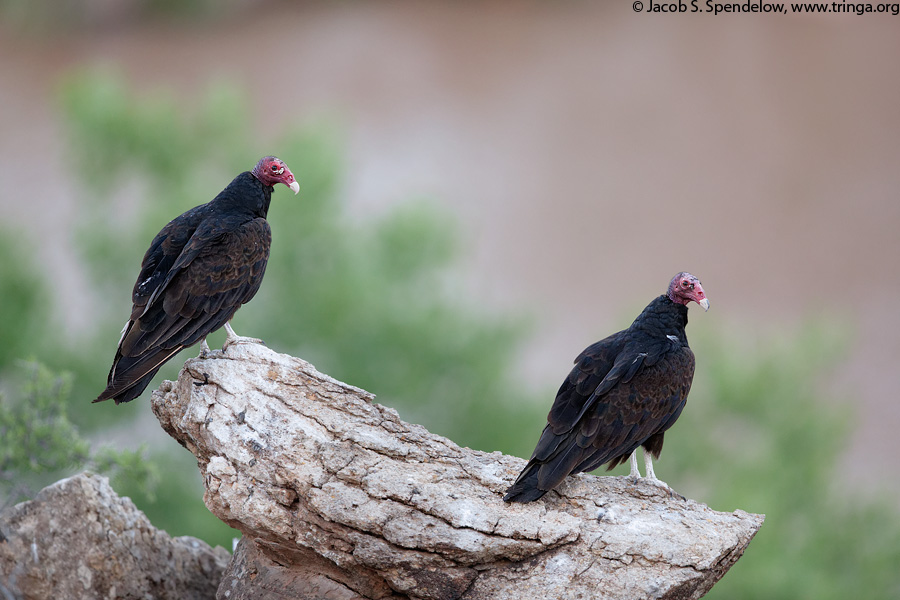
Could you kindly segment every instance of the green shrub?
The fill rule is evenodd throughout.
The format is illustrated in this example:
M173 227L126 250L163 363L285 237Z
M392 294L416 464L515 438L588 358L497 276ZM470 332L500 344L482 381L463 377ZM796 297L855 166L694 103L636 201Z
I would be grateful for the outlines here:
M0 507L25 498L41 487L75 470L88 469L113 476L113 481L128 482L151 499L158 476L155 467L143 459L141 450L118 450L107 446L95 448L82 436L66 416L67 401L71 386L71 378L68 374L56 375L38 363L24 363L21 370L26 372L25 380L17 380L10 386L9 379L18 379L8 374L4 387L15 387L15 393L0 395Z
M290 165L301 185L300 197L276 190L270 213L273 236L272 256L261 292L234 320L238 333L264 338L272 348L305 357L327 373L378 393L378 401L399 409L402 416L472 447L528 456L540 432L555 389L569 362L544 391L525 390L513 373L528 323L522 318L492 315L460 297L447 273L459 251L459 236L444 211L426 202L407 203L359 222L347 217L341 204L342 156L339 131L325 123L286 131L282 138L263 145L251 135L249 114L239 96L219 87L189 110L162 95L139 99L114 78L82 74L74 75L62 90L64 113L78 165L73 167L84 195L79 241L95 293L92 335L70 344L47 328L46 284L32 274L19 244L0 243L0 258L18 253L16 260L0 262L0 290L24 289L15 305L7 357L36 355L48 364L74 372L72 419L103 437L107 427L148 411L146 394L128 406L88 404L103 387L141 256L153 235L171 218L207 199L264 154L276 153ZM764 526L741 560L708 597L810 599L900 597L900 523L895 501L884 501L874 492L845 489L837 469L851 426L850 403L821 383L843 348L848 334L832 321L765 335L731 330L711 333L698 322L689 333L699 364L689 404L668 438L657 472L678 490L721 510L743 509L768 515ZM201 503L201 488L193 458L154 427L137 437L163 439L150 458L168 466L153 503L133 483L119 482L117 489L131 494L158 527L227 545L233 532L212 517ZM41 447L20 454L59 466ZM157 379L174 377L185 356L176 357ZM120 190L147 190L146 199L120 197ZM214 347L225 337L217 333L210 341Z

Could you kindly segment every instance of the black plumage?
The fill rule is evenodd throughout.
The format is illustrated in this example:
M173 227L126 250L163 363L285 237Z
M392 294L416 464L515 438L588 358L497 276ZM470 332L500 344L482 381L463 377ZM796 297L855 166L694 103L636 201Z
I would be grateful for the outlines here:
M285 183L296 193L298 186L288 168L276 157L265 157L250 171L240 174L210 202L187 211L167 224L155 237L145 255L132 295L133 306L130 318L123 330L109 375L107 387L94 402L112 399L118 404L132 400L141 394L161 366L179 351L204 340L208 334L226 325L241 305L249 301L258 291L265 272L271 241L271 231L266 219L274 184ZM234 337L229 327L229 340Z
M593 470L606 463L610 469L628 460L640 445L657 459L662 449L664 432L675 422L684 408L694 372L695 359L685 335L688 301L696 301L708 309L708 302L698 279L687 273L679 273L672 281L667 293L654 299L628 328L591 345L576 358L574 367L559 389L548 416L548 422L527 465L507 492L504 501L529 502L539 498L562 482L566 476ZM648 477L655 479L648 459Z

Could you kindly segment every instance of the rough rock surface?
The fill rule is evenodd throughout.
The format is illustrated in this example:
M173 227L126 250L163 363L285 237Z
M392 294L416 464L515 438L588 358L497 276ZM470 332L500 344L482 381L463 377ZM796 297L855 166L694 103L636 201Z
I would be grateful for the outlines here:
M716 512L697 502L672 498L654 485L621 477L575 476L541 500L530 504L504 504L502 494L524 465L523 459L465 449L418 426L402 422L395 411L372 402L372 395L319 373L310 364L256 344L237 344L206 359L189 359L176 382L165 382L153 395L151 406L165 429L196 456L206 484L204 499L211 512L246 536L217 594L219 599L282 598L421 598L425 599L622 598L698 598L711 588L741 555L764 519L761 515Z
M196 600L213 598L230 558L228 552L221 548L211 549L206 543L191 537L173 538L154 527L129 499L117 496L105 478L91 473L84 473L60 481L42 490L33 500L16 505L0 514L0 530L7 539L0 538L0 598L32 599L39 600L54 598L72 600L101 598Z

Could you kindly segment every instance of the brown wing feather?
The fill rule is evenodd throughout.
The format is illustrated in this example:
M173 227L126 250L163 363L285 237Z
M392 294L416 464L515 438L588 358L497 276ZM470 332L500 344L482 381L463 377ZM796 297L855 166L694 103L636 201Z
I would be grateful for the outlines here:
M593 437L592 444L594 456L577 467L575 472L592 470L610 460L608 470L628 460L633 451L653 436L661 435L675 422L684 407L693 378L695 359L690 347L682 347L677 351L669 353L657 363L644 369L627 383L617 385L607 394L604 424ZM660 438L659 447L661 451L662 442Z
M622 377L601 395L583 395L577 392L578 381L593 380L598 389L614 370L614 365L603 378L594 372L593 377L585 376L577 365L561 389L561 394L573 394L581 397L582 406L589 405L575 424L568 427L560 420L551 419L543 433L530 463L537 467L537 484L541 490L551 489L560 483L567 475L592 470L610 461L612 466L626 461L634 450L653 436L660 435L673 424L682 411L689 391L694 369L694 356L689 347L683 346L665 353L650 365L644 365L630 377ZM575 398L567 398L567 402L577 405Z
M530 459L504 497L508 502L531 502L557 486L568 475L594 469L605 463L614 465L627 459L636 448L642 445L655 455L661 451L664 433L676 420L684 407L694 371L694 356L688 346L684 330L687 320L687 306L673 302L667 295L661 295L649 303L629 328L606 338L585 349L557 393L545 427Z
M197 230L173 262L164 241L159 245L164 261L168 259L172 267L163 277L157 276L158 284L154 289L141 289L141 279L135 286L135 303L132 315L119 346L110 374L107 388L98 400L118 397L156 370L177 352L198 342L230 320L239 307L250 300L258 291L266 268L271 240L271 231L265 219L257 218L229 230L222 227ZM142 268L142 277L147 269Z

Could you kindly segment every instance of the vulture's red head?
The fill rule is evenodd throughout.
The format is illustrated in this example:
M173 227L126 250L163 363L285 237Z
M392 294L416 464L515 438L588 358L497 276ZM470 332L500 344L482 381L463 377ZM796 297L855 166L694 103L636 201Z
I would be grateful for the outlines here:
M671 281L668 290L667 295L673 302L685 305L692 301L696 302L706 311L709 307L709 302L698 278L686 272L680 272Z
M266 156L261 159L250 173L265 185L274 187L275 184L282 183L289 187L296 195L299 191L299 186L290 170L283 161L273 156Z

